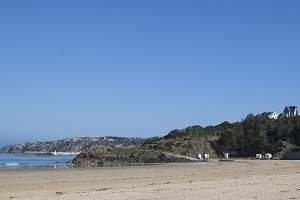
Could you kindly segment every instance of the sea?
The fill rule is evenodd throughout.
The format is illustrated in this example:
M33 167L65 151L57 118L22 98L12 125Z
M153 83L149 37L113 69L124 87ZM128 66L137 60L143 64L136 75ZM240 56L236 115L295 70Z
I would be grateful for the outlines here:
M17 154L12 154L0 153L0 170L2 169L17 168L68 168L73 166L69 164L69 160L70 161L76 157L73 155L69 155L49 156L45 155Z

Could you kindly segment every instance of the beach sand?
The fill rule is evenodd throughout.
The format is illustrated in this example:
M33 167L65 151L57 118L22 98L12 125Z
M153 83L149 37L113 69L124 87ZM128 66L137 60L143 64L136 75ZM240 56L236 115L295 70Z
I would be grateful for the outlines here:
M300 199L300 161L258 160L238 160L234 162L220 162L216 160L208 162L173 164L168 164L145 166L126 166L122 167L90 168L54 169L22 169L0 170L0 199L62 199L66 200L81 199L126 199L130 200L155 199L219 199L237 200L244 199L285 199Z

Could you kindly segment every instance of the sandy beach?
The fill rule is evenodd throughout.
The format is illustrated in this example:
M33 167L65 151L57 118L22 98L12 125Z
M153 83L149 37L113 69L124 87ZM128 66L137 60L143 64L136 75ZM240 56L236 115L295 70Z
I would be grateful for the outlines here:
M228 199L286 199L300 199L300 161L258 160L240 160L233 162L220 162L216 160L215 161L196 163L168 164L145 166L136 166L97 168L48 169L22 169L0 170L0 199L71 199L136 199L140 200L145 199Z

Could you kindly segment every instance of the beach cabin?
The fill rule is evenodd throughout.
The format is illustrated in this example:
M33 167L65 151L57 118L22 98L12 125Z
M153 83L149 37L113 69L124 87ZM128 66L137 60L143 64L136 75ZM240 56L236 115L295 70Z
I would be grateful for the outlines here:
M256 154L256 159L262 159L262 154Z
M224 158L227 159L229 158L229 153L224 153Z
M209 154L204 154L204 159L208 160L209 158Z
M272 158L272 154L268 153L266 154L265 155L265 159L271 159Z
M202 159L202 154L199 154L198 157L198 159L202 160L203 158Z

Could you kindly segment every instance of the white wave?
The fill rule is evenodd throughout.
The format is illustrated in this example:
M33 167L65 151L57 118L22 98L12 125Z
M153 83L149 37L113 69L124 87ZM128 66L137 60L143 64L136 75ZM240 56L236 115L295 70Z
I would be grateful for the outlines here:
M8 163L5 165L10 166L15 166L20 164L18 163Z

